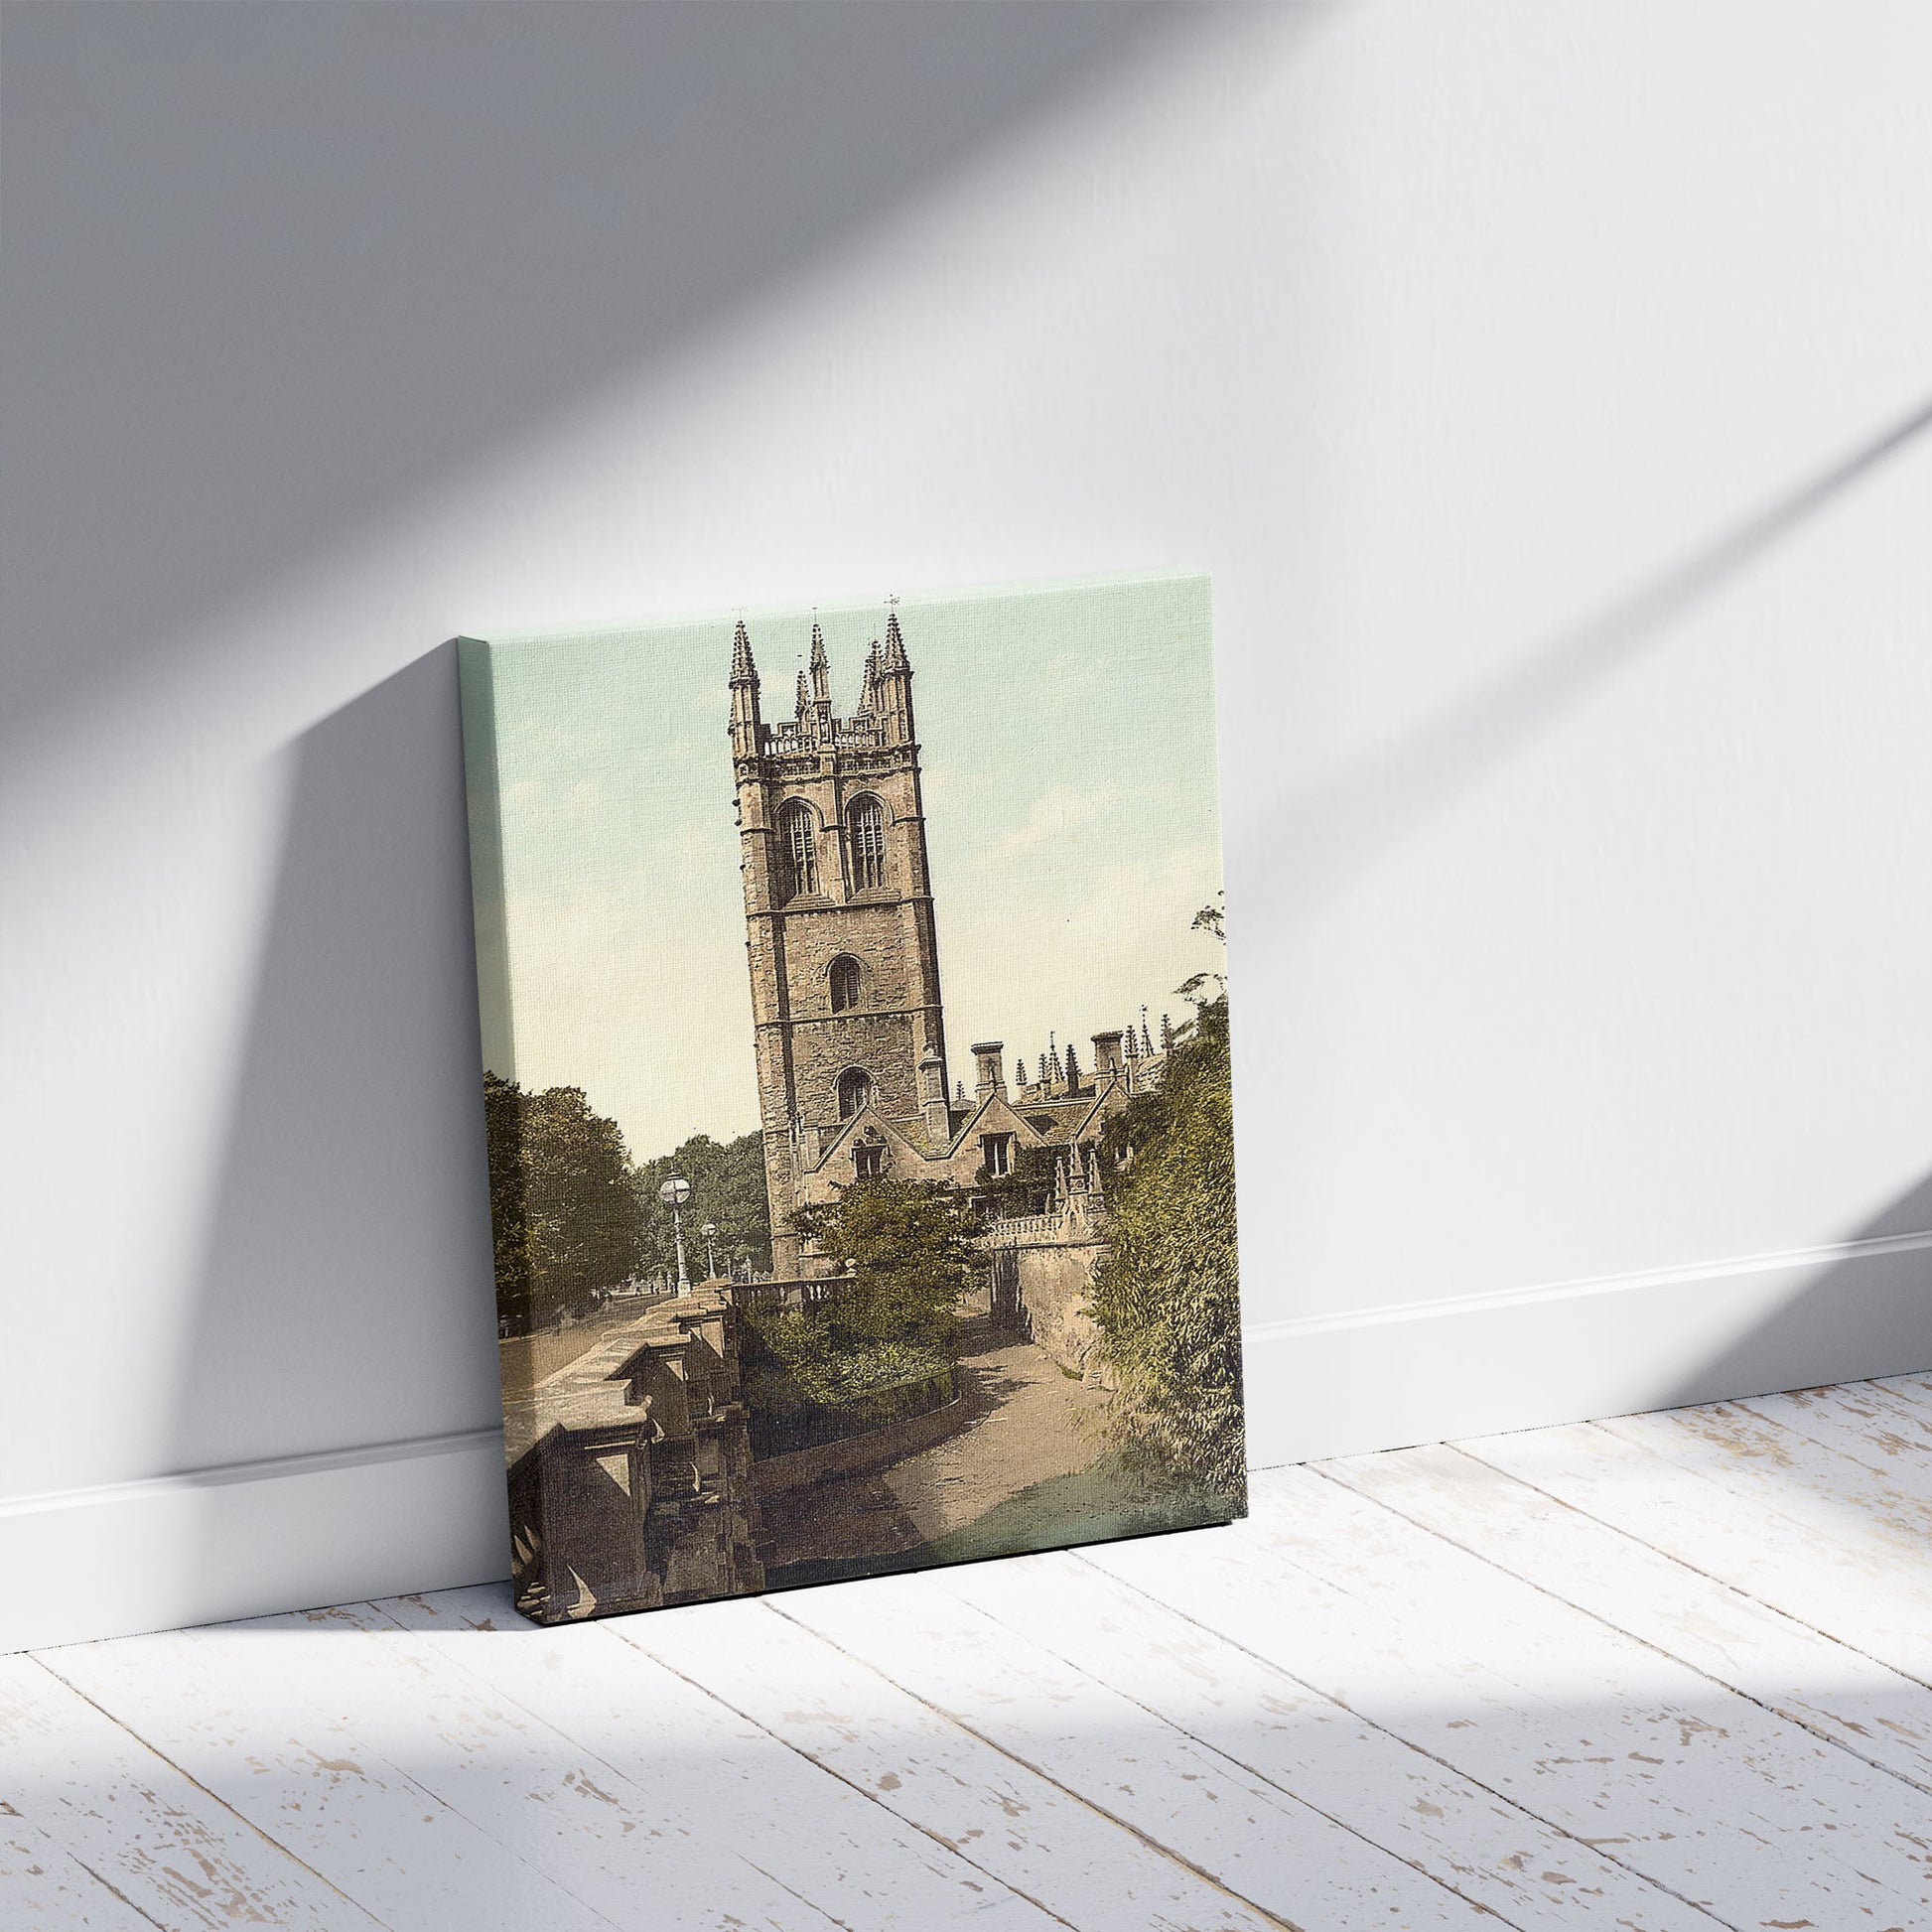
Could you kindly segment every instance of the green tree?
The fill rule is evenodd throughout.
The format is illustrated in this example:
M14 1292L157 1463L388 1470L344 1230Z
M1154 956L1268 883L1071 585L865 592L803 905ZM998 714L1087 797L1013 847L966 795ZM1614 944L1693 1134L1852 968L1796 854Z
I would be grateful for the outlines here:
M672 1215L657 1193L662 1181L675 1172L691 1183L693 1192L684 1212L687 1259L694 1280L706 1272L705 1244L699 1230L708 1220L718 1228L713 1244L719 1270L726 1272L743 1257L757 1273L770 1269L770 1230L761 1135L755 1131L722 1144L703 1134L690 1137L673 1152L640 1165L633 1177L641 1228L639 1273L675 1275L675 1248Z
M1238 1495L1245 1482L1228 1004L1220 975L1200 975L1178 990L1195 1006L1195 1017L1178 1030L1160 1088L1135 1098L1103 1135L1111 1253L1097 1274L1091 1310L1120 1382L1115 1415L1124 1442L1140 1458L1182 1480ZM1221 933L1219 908L1207 907L1196 917L1195 927Z
M838 1294L819 1306L812 1315L834 1346L904 1340L951 1350L957 1338L957 1302L977 1281L981 1265L969 1242L971 1227L967 1198L951 1183L886 1177L853 1182L831 1202L809 1204L793 1212L792 1224L840 1267L845 1279Z
M883 1178L855 1181L833 1201L800 1207L791 1219L843 1271L837 1294L797 1311L756 1310L750 1315L753 1402L771 1410L800 1402L836 1404L883 1383L944 1369L958 1357L958 1300L977 1283L981 1264L970 1244L970 1210L966 1197L950 1183Z
M562 1313L588 1311L600 1293L627 1279L638 1263L640 1226L631 1166L620 1128L591 1110L582 1089L562 1086L531 1094L489 1072L484 1077L485 1136L489 1171L499 1318L509 1333L526 1333L538 1322Z

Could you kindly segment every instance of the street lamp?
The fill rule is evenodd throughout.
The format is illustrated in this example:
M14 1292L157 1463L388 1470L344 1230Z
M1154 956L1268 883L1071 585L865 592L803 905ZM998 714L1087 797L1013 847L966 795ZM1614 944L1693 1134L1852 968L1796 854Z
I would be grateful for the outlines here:
M718 1230L713 1222L707 1221L702 1225L701 1232L705 1240L707 1260L707 1280L717 1278L717 1272L713 1242Z
M673 1173L659 1186L659 1199L670 1206L673 1215L677 1268L677 1294L689 1295L691 1288L682 1233L681 1209L691 1196L691 1185L685 1178Z

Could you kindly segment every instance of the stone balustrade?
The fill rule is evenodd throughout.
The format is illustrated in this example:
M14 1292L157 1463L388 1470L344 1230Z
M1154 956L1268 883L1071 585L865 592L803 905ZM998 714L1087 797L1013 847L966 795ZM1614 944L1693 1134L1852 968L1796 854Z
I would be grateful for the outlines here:
M505 1401L505 1440L512 1532L512 1575L519 1610L543 1623L750 1591L763 1586L746 1418L739 1380L738 1310L728 1284L711 1284L659 1304L615 1330L564 1368Z

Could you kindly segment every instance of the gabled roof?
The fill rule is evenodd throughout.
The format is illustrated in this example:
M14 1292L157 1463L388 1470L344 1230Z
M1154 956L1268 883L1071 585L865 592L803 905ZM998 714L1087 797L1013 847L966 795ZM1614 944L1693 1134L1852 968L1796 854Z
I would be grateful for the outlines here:
M996 1091L986 1095L968 1115L955 1135L947 1154L956 1155L976 1131L1015 1131L1028 1146L1052 1144L1015 1110L1008 1096L1004 1092Z
M1090 1106L1075 1125L1071 1138L1079 1140L1102 1113L1104 1103L1112 1092L1123 1085L1123 1076L1117 1071L1110 1074L1105 1084L1097 1088Z
M1035 1112L1053 1117L1054 1137L1035 1136L1042 1144L1060 1144L1077 1141L1088 1133L1108 1102L1124 1085L1124 1075L1117 1070L1098 1077L1092 1091L1069 1094L1027 1096L1011 1103L1017 1113L1031 1125L1031 1118Z
M834 1155L856 1138L864 1126L870 1125L880 1130L882 1136L921 1161L931 1161L945 1158L943 1154L934 1156L913 1141L891 1120L876 1110L869 1099L854 1115L847 1119L824 1147L812 1172L822 1171Z
M1023 1147L1060 1146L1075 1142L1088 1133L1106 1108L1109 1098L1123 1085L1123 1076L1115 1071L1090 1095L1059 1096L1027 1104L1030 1111L1057 1113L1054 1135L1042 1134L1004 1090L987 1094L961 1117L947 1146L934 1151L878 1110L872 1100L840 1125L825 1146L811 1172L820 1173L869 1126L911 1159L933 1167L957 1160L975 1135L990 1132L1012 1132Z

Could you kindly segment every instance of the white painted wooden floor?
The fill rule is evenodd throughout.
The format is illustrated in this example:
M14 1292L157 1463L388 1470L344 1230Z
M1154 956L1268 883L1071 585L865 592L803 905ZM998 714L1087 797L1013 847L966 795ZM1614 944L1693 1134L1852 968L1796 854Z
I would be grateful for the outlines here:
M1932 1928L1932 1376L1510 1436L1260 1475L1247 1525L550 1631L525 1626L491 1587L0 1659L0 1925L8 1932L259 1925L407 1932L683 1932L683 1928Z

